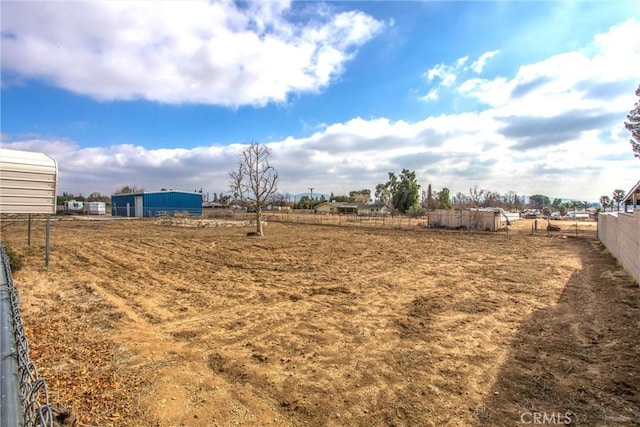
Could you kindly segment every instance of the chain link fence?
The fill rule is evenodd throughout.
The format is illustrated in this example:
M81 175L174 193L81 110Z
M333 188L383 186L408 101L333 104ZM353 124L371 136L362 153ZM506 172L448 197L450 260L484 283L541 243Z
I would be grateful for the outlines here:
M0 242L0 347L1 351L0 360L0 426L23 426L27 427L38 426L46 426L53 427L53 416L48 397L48 393L45 379L39 378L36 367L29 358L28 349L28 342L19 311L19 296L13 281L9 260L4 248Z
M319 214L312 211L304 212L285 212L263 211L263 219L268 222L336 226L376 229L404 229L423 230L429 228L429 221L428 216L387 215L383 216L364 216L340 214ZM542 235L550 237L580 237L593 239L597 238L597 222L585 220L556 220L550 221L542 218L536 219L512 218L507 230L499 230L524 235ZM254 224L256 214L242 210L216 209L204 209L203 218L231 221L241 225Z

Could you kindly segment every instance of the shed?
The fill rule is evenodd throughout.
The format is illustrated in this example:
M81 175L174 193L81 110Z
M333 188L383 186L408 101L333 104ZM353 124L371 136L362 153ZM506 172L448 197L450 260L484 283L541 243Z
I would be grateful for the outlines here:
M56 214L56 192L58 172L56 161L48 155L41 153L7 149L0 149L0 213L52 214Z
M437 209L429 213L429 217L428 222L430 227L454 228L487 231L497 231L505 229L506 226L510 224L502 209L498 208L485 208L481 209Z
M198 192L171 191L144 192L117 194L111 195L112 209L112 216L125 217L153 217L163 215L172 215L185 213L191 216L202 216L202 194Z
M102 215L106 214L106 206L105 202L88 202L87 205L87 213L90 215Z

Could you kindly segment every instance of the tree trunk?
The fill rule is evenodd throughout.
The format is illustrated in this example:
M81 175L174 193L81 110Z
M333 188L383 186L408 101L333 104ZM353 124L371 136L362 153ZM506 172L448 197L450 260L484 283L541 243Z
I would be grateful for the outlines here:
M259 236L263 236L262 223L262 214L261 207L258 206L256 209L256 234Z

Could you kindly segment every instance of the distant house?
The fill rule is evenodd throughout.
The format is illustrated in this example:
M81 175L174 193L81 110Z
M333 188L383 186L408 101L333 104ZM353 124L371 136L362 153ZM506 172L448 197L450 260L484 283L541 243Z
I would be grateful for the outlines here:
M315 209L316 213L333 214L357 214L358 208L358 203L353 202L325 202L316 206Z
M190 192L174 191L145 192L116 194L111 196L112 208L112 216L127 217L153 217L161 215L171 215L185 213L192 216L202 216L202 194L198 192Z
M358 211L358 215L365 216L379 216L388 215L389 211L387 206L383 204L363 204L359 206Z
M347 214L363 216L381 216L387 214L388 210L385 205L377 204L367 204L355 202L325 202L316 206L315 211L317 213L332 214Z
M640 209L640 181L638 181L631 189L627 194L625 198L622 202L625 213L629 210L632 212L637 209Z

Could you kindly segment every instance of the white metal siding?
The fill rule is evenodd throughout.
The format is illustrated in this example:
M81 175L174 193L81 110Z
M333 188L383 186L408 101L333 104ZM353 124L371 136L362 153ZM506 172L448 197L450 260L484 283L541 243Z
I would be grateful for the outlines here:
M499 212L491 211L468 210L450 209L452 210L442 209L438 209L429 213L429 225L450 228L464 227L469 229L478 230L485 230L496 231L503 227L506 223L503 224L503 218Z
M47 214L56 212L57 162L46 154L14 150L0 149L0 213L33 213Z
M93 215L102 215L106 213L106 206L104 202L88 202L87 205L87 210L88 214Z

